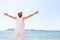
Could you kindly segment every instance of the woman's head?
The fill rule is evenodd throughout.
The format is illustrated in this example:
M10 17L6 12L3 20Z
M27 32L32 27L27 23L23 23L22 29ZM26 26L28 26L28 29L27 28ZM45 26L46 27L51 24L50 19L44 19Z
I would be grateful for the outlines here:
M22 17L22 12L19 12L18 15L18 17Z

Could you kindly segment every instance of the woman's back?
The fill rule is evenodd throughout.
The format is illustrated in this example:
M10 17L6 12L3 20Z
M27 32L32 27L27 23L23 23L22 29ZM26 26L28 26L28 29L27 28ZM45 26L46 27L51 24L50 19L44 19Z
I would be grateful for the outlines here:
M24 27L24 23L23 18L18 18L16 19L16 23L15 34L15 40L24 40L24 30L25 32Z

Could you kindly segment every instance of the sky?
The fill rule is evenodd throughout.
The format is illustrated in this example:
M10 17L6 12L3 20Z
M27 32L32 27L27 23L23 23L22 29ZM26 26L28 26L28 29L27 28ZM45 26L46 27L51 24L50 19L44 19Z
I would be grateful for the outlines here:
M0 30L6 30L11 28L15 28L16 23L15 25L16 20L15 22L15 20L4 15L5 12L9 14L9 15L16 16L17 16L17 13L21 11L23 12L23 17L33 13L38 10L39 12L39 13L35 15L30 18L25 20L25 29L29 29L42 30L60 30L60 0L0 0Z

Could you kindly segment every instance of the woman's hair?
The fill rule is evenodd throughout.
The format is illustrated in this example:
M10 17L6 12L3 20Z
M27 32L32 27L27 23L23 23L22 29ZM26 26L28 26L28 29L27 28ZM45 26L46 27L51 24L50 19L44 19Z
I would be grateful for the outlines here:
M18 15L18 17L22 17L22 12L19 12Z

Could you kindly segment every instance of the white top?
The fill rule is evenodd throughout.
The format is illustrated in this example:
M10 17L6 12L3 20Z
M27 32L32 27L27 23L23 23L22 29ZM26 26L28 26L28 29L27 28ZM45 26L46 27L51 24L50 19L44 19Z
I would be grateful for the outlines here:
M16 27L15 31L17 32L21 32L20 33L24 31L24 22L23 18L19 18L19 16L16 20Z

